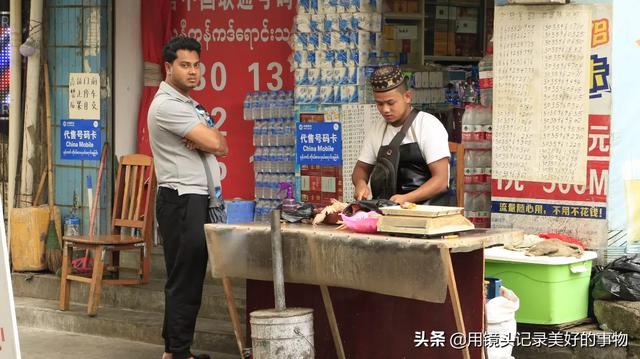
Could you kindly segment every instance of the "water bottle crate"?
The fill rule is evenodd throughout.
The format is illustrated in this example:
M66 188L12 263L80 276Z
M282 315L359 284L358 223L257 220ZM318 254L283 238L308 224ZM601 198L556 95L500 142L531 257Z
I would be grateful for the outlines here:
M291 171L281 172L269 172L261 171L255 172L255 171L253 172L257 175L261 174L264 175L266 174L271 175L295 175L295 172Z

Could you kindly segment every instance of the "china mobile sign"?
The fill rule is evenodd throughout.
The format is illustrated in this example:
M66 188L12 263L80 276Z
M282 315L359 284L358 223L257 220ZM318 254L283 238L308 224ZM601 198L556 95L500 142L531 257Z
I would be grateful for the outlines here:
M291 0L202 0L198 1L173 1L173 35L182 35L194 38L202 44L201 63L201 81L192 96L209 111L218 129L226 136L230 150L228 156L219 158L224 197L253 198L253 176L246 175L253 172L250 160L254 150L252 142L253 121L243 121L243 101L247 92L289 90L293 89L293 78L287 59L291 51L288 43L295 13L295 3Z

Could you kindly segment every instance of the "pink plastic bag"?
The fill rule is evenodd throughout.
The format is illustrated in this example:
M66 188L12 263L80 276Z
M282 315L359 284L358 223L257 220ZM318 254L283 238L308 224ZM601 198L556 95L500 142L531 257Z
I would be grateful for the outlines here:
M350 217L345 215L341 213L340 215L345 225L350 229L355 232L362 233L377 233L377 225L379 214L373 212L369 212L359 211Z

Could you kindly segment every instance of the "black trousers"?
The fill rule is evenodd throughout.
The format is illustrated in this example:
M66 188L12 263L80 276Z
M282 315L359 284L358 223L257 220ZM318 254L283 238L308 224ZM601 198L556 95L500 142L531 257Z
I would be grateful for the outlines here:
M186 194L179 196L177 191L171 189L160 187L158 191L156 203L156 216L159 226L159 231L162 238L167 275L167 281L165 287L165 309L162 335L165 341L165 352L173 353L173 359L181 359L190 357L190 349L193 339L197 315L201 304L202 292L208 257L203 226L208 220L207 208L208 204L208 195Z

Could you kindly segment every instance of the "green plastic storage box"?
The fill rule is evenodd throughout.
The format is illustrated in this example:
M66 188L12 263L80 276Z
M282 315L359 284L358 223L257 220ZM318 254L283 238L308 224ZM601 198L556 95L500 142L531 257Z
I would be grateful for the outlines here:
M502 285L514 291L520 300L520 307L516 314L516 321L520 323L541 324L558 324L580 320L587 317L588 303L588 291L592 260L598 256L595 252L586 251L581 258L568 257L526 256L521 252L507 250L502 247L494 247L485 250L485 276L497 277L502 280Z

